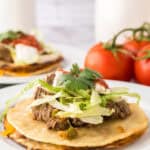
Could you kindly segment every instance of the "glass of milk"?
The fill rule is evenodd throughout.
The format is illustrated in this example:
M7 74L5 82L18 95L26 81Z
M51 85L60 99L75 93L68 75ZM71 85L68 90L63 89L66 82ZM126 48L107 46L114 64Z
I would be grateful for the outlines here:
M105 41L111 39L113 35L117 33L120 30L124 28L132 27L136 27L139 26L145 22L150 22L150 0L96 0L95 7L95 33L96 41Z
M30 31L31 29L35 28L35 1L33 0L0 0L0 32L2 32L11 29L18 29L26 31Z

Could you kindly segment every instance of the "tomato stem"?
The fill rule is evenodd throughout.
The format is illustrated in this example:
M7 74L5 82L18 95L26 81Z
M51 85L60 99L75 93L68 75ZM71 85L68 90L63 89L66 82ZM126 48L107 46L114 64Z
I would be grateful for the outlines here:
M121 34L125 32L129 31L133 32L134 30L134 28L126 28L122 30L115 35L112 40L112 48L116 47L117 43L116 45L117 40L120 35Z
M146 52L146 55L142 57L137 57L136 60L140 60L149 59L150 57L150 50L145 50L142 52Z
M136 56L133 56L133 54L129 52L125 52L127 51L121 49L122 46L117 44L117 41L120 35L125 32L131 32L132 34L132 38L138 41L143 41L141 40L150 41L150 23L145 22L144 24L137 28L126 28L118 32L112 39L113 40L107 41L109 42L104 43L103 47L107 49L108 50L112 51L114 55L117 51L119 51L125 54L125 53L127 54L134 59L136 59L138 59L134 57ZM150 52L148 55L141 59L145 59L150 57Z
M118 51L129 56L133 59L136 60L136 58L133 54L132 52L122 49L118 50Z
M127 32L131 31L133 33L134 32L134 28L126 28L124 29L119 32L113 37L111 41L105 43L104 46L106 49L112 50L116 48L117 47L118 48L119 47L117 43L117 40L119 36L123 33L129 31Z
M112 49L116 47L117 47L117 40L120 35L125 32L130 32L128 31L132 32L132 35L133 39L141 41L142 40L150 40L150 23L145 22L143 25L137 28L126 28L118 32L112 39L111 43L109 43L109 47L108 48Z
M143 39L147 40L146 39L148 40L150 37L150 33L149 35L148 29L147 29L144 27L140 27L136 29L133 31L133 39L140 41L142 41ZM146 33L146 34L145 35L145 33Z

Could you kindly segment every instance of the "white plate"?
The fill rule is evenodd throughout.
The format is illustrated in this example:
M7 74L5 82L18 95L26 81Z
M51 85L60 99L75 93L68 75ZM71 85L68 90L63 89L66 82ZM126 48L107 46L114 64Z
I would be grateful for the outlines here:
M110 86L110 87L115 86L123 86L127 87L132 91L138 92L140 94L142 99L140 104L142 108L143 108L147 115L150 121L150 87L140 85L132 83L122 82L118 81L114 81L108 80L110 81L107 81ZM139 139L134 143L124 148L126 150L150 150L150 129L148 128L147 132ZM1 101L0 102L0 110L4 109L5 101L9 98L10 98L20 90L25 85L16 85L18 86L14 86L6 88L0 90ZM24 148L23 148L12 141L8 139L0 138L0 149L5 150L24 150ZM30 96L28 95L32 93L31 92L26 95L26 96ZM1 126L2 128L2 125Z
M83 64L82 60L83 61L84 60L85 52L87 51L84 51L78 48L75 48L71 46L62 45L58 44L53 44L55 45L57 45L52 47L56 47L63 55L65 59L63 63L63 68L69 68L72 63L76 63ZM0 77L0 84L13 84L26 83L36 78L41 78L45 76L47 74L41 74L43 75L38 75L27 77L14 77L4 76Z

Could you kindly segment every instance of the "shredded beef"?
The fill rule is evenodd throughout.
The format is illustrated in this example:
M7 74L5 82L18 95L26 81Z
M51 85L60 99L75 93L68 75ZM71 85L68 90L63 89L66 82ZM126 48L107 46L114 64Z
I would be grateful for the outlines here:
M1 60L5 61L9 63L13 62L13 59L9 50L10 49L5 48L4 46L0 44L0 60Z
M129 116L131 112L128 104L125 100L123 100L116 102L110 101L107 103L107 107L110 108L114 109L116 111L112 114L111 118L116 119L123 119Z
M37 87L34 97L35 100L39 98L42 98L42 95L49 95L53 94L49 92L41 87ZM46 82L51 85L55 76L54 72L53 74L48 75L46 79Z
M69 120L72 126L75 127L81 127L87 124L85 123L79 119L75 118L70 118Z
M36 120L40 121L44 121L49 129L60 130L64 130L68 129L71 124L74 127L81 127L86 125L90 125L90 124L82 122L80 119L76 118L62 118L54 117L54 114L59 110L54 108L48 104L42 104L42 105L34 107L32 110L33 114L33 118ZM108 102L106 106L108 108L114 109L114 113L110 116L108 117L104 117L106 120L111 119L123 119L129 116L131 112L129 106L127 102L123 100L121 100L116 102L110 101ZM40 87L38 87L35 94L35 100L42 97L42 95L48 95L53 94ZM53 80L55 76L55 74L50 74L46 79L47 83L52 84Z
M58 118L52 117L54 118L50 118L47 122L48 123L46 123L48 128L51 129L57 130L57 131L61 130L65 130L69 128L70 124L68 119L62 118Z
M52 85L53 81L55 77L55 74L53 73L51 74L46 77L46 81L48 84Z
M48 104L42 104L42 105L35 107L32 109L33 115L33 119L40 121L45 121L46 123L49 119L50 118L51 118L52 113L54 109L55 108L51 108L53 107Z
M42 104L42 105L32 108L33 119L36 120L40 121L44 121L47 125L47 127L50 129L61 130L65 130L69 128L69 125L72 125L74 127L80 127L84 125L86 125L86 123L85 123L80 120L76 118L69 118L63 119L65 118L59 118L53 117L53 114L58 111L58 110L54 108L48 104Z
M53 94L44 89L40 87L37 87L34 98L35 100L39 98L42 98L43 95L49 95Z
M74 118L59 118L53 117L53 113L59 111L48 104L42 104L42 105L35 107L32 110L33 114L33 118L36 120L40 121L44 121L49 129L60 130L65 130L69 128L69 125L72 125L74 127L81 127L90 124L82 122L80 119ZM105 117L106 120L111 119L124 119L130 115L130 109L127 103L123 100L116 102L110 101L107 105L108 108L111 108L115 110L115 112L111 115L113 116Z

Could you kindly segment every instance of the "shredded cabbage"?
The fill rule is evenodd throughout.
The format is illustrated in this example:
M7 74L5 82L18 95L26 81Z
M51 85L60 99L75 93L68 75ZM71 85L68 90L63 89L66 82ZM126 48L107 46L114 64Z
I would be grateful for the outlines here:
M101 116L110 116L113 112L113 110L103 107L102 107L99 105L94 105L96 106L92 106L87 109L88 110L78 112L74 111L75 112L62 111L58 111L60 112L56 113L56 117L57 116L65 118L69 117L74 118L82 118L86 117Z
M40 86L44 88L50 92L55 93L59 92L61 89L60 87L55 87L47 83L46 81L39 79L38 82L40 85Z
M59 110L70 112L74 112L74 111L78 112L76 111L80 112L81 111L78 106L79 105L74 104L76 103L71 103L67 105L65 105L56 100L59 96L60 98L61 93L62 92L58 93L55 95L51 96L47 96L44 98L38 99L31 104L29 105L29 109L30 108L41 105L41 104L48 103L54 108L58 109Z
M86 123L94 124L97 125L95 124L99 124L103 123L103 117L101 116L96 116L92 117L88 117L80 118L80 120Z
M6 103L5 109L0 116L0 121L2 121L2 120L5 116L7 113L10 106L14 103L22 96L28 91L37 85L38 85L38 81L36 80L37 81L33 81L29 83L16 95L14 97L7 100Z
M7 100L6 103L4 111L1 113L0 117L0 121L2 121L2 120L7 113L10 106L14 103L27 92L33 88L37 86L40 86L46 89L51 92L55 92L55 93L59 91L60 89L56 87L53 87L43 80L39 79L40 80L36 80L29 83L16 95L14 97Z
M98 104L102 103L101 102L101 96L100 98L99 93L94 90L92 90L91 99L90 100L91 106Z
M37 99L38 100L32 102L32 104L28 106L30 108L41 105L42 104L48 103L53 107L59 110L55 115L56 116L64 118L78 118L82 120L84 122L94 124L99 124L103 122L103 116L111 116L114 111L113 109L110 109L106 107L106 105L110 100L115 101L125 96L132 97L137 99L137 103L139 103L140 97L137 93L130 93L128 89L123 87L119 88L119 87L108 89L102 92L97 91L94 89L85 89L87 90L81 89L74 91L70 90L70 89L63 86L53 86L47 83L46 81L40 79L29 83L14 97L10 99L6 102L6 107L0 117L1 121L6 114L7 114L9 107L21 97L28 91L34 87L40 86L48 91L54 95L43 95L43 98Z
M67 91L70 89L63 89L63 87L54 87L58 89L59 93L56 93L52 96L45 96L41 99L38 99L31 104L30 107L32 107L40 105L46 103L48 103L53 107L59 110L55 115L59 117L65 118L69 117L70 118L79 118L84 122L90 123L93 124L98 124L103 122L103 116L110 116L114 111L115 110L111 109L105 107L109 100L111 100L115 101L122 97L123 96L128 96L136 98L139 103L140 96L136 93L129 93L128 89L126 88L113 88L108 90L107 93L103 94L96 91L97 90L92 89L91 93L87 90L82 90L75 92L77 93L71 93ZM49 85L45 84L45 81L41 80L43 81L40 81L41 85L45 87L50 91L54 88L51 85L49 89Z
M113 93L113 92L102 96L101 99L102 97L102 102L103 104L101 105L105 106L105 103L106 105L109 100L116 101L119 99L117 98L121 98L127 96L128 97L132 97L137 99L136 102L138 105L139 103L141 98L139 94L135 93L123 92L125 93L121 92L123 93L115 93L117 92Z

